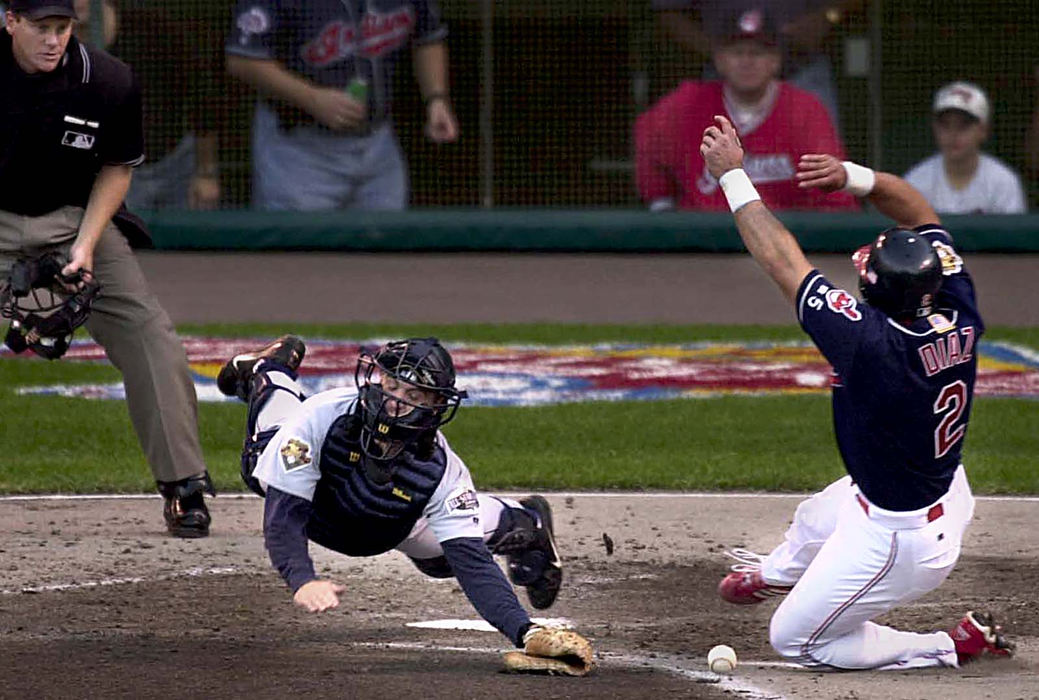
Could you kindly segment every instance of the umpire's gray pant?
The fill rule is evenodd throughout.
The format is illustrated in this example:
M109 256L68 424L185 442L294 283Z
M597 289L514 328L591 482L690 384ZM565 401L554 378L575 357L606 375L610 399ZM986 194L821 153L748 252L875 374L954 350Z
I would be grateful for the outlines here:
M184 349L168 316L148 287L134 254L118 229L109 222L94 251L93 273L101 286L101 292L85 325L90 334L104 349L110 361L122 373L130 418L155 479L159 481L176 481L205 471L197 426L197 400ZM59 250L66 256L77 234L84 210L78 207L64 207L41 217L25 217L0 210L0 279L6 280L12 265L19 257L34 257L51 250Z

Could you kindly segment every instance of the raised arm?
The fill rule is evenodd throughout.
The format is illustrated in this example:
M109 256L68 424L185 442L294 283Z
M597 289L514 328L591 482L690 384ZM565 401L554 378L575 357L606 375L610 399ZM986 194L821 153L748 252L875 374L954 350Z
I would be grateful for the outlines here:
M926 224L940 223L939 217L921 193L900 177L889 173L877 172L851 162L843 162L829 154L807 154L798 162L797 185L805 189L816 188L825 192L848 191L869 201L883 214L900 226L910 228Z
M742 167L743 150L735 129L725 116L715 116L716 124L705 129L700 151L712 175L718 179L733 212L739 233L749 252L781 289L785 297L793 303L800 284L812 269L795 238L772 214L763 203Z

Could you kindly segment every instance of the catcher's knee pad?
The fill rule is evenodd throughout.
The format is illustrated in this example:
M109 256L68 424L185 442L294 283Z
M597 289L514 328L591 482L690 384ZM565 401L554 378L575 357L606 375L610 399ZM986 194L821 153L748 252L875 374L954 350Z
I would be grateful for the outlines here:
M539 579L549 561L549 557L542 549L535 516L522 508L507 507L502 510L498 526L487 543L488 547L494 554L506 556L509 578L515 584L521 586L529 585Z
M516 586L529 586L540 580L550 559L545 552L540 550L529 550L518 555L511 555L507 557L507 565L509 578Z
M249 393L247 424L247 431L251 435L257 432L257 426L261 412L276 392L281 391L287 392L299 401L303 400L305 396L290 388L277 383L265 372L261 371L252 377Z
M409 557L414 565L424 574L433 578L449 578L455 576L445 555L429 559L418 559Z
M249 489L261 497L266 496L258 480L252 476L260 455L279 429L275 428L257 433L252 433L246 438L243 448L241 459L241 477Z

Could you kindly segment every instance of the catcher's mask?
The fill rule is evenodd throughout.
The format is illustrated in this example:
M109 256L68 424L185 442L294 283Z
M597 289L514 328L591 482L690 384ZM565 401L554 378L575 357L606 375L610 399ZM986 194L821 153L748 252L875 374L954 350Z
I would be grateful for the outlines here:
M58 359L67 351L75 329L85 322L101 288L89 270L81 270L67 276L61 272L67 261L60 253L50 252L36 258L18 260L12 268L9 277L0 288L0 315L11 322L3 342L17 354L28 349L47 359Z
M852 258L859 273L859 288L864 300L874 307L895 319L910 319L924 317L932 312L935 296L942 284L942 265L939 257L928 239L914 231L898 228L891 228L881 233L872 244L859 249Z
M412 338L388 343L373 354L362 350L355 371L355 383L359 391L359 407L362 420L361 449L367 457L380 460L392 460L406 447L422 441L430 443L438 428L453 418L462 399L467 397L467 392L455 388L455 372L451 356L436 338Z

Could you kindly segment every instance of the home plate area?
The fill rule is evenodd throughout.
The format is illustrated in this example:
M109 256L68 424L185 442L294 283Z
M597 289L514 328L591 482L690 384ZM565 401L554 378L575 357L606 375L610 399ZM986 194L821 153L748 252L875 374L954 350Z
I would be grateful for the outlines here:
M768 647L768 621L777 601L755 606L728 606L714 592L728 565L721 550L737 546L759 549L776 540L798 499L795 495L618 494L547 494L555 509L565 572L563 592L552 609L537 614L572 627L593 641L601 667L587 678L512 675L502 672L501 653L510 647L502 635L484 628L455 581L428 579L397 553L355 560L319 550L314 553L319 572L347 587L340 606L319 616L301 611L267 560L259 533L260 499L219 497L213 501L215 531L205 541L177 541L149 528L159 499L120 500L0 501L5 570L0 573L1 697L278 698L301 695L318 698L732 698L1033 698L1039 683L1039 615L1033 601L1039 582L1039 559L1028 522L1035 523L1037 501L984 499L957 569L940 589L880 620L901 628L924 631L949 628L967 609L992 610L1019 646L1017 658L983 660L964 669L838 673L793 668ZM718 643L734 647L740 663L732 674L718 675L707 670L706 653ZM735 525L726 541L717 535L720 518ZM607 551L602 535L608 532L614 547Z

